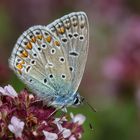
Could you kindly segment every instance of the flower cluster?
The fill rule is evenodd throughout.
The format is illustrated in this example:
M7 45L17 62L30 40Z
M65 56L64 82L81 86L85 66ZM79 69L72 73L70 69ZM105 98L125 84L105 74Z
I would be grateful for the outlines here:
M139 83L140 79L140 39L140 22L139 18L134 16L134 17L131 18L125 23L124 24L120 30L121 30L117 37L116 42L114 41L113 43L116 48L115 54L107 59L104 64L103 69L104 75L108 78L112 80L126 81L127 82L129 81L135 83Z
M9 85L4 87L4 88L0 87L0 139L5 140L32 140L30 139L39 140L76 140L81 139L81 136L83 132L82 124L83 124L85 120L85 116L78 114L74 116L72 113L68 116L64 114L59 117L56 117L55 110L53 107L48 107L47 105L43 105L43 102L38 100L36 96L31 93L29 93L26 89L17 94L13 87Z

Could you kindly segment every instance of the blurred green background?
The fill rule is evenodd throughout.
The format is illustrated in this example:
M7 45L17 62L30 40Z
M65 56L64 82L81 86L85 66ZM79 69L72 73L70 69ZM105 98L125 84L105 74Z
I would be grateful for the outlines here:
M79 88L79 92L85 97L91 105L97 109L96 113L91 110L87 105L77 108L69 108L70 112L86 114L87 118L84 128L85 131L83 136L83 140L140 140L140 1L138 0L68 0L25 0L21 1L17 0L0 0L0 72L0 82L1 86L9 84L13 85L16 90L19 91L25 87L16 77L12 71L11 72L8 66L8 59L12 49L17 39L22 32L31 26L36 25L47 25L55 19L74 11L85 11L88 15L90 27L90 45L88 59L83 79ZM90 122L93 126L93 130L90 129L89 124Z

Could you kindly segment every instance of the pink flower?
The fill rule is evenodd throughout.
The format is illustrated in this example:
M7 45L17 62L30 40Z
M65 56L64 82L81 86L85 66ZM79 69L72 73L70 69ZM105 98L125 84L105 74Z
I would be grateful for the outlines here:
M45 135L45 140L57 140L58 139L58 135L55 133L53 133L46 131L43 130L43 134Z
M124 65L122 61L117 58L113 57L109 58L104 62L103 67L103 72L104 76L105 76L111 80L120 80L120 78L122 78L124 74Z
M43 104L43 103L34 93L34 95L30 93L26 90L21 91L16 97L17 98L13 99L13 96L5 96L5 91L9 87L8 86L4 88L0 88L2 92L0 99L0 139L16 139L21 138L25 140L35 139L36 140L45 140L68 139L73 135L76 139L77 140L82 139L78 136L83 134L83 130L82 125L77 125L77 123L67 120L65 115L61 116L58 118L55 117L55 112L54 114L55 108Z
M71 133L70 129L69 129L62 127L62 125L60 124L64 123L62 122L66 120L63 116L62 121L60 118L56 118L54 122L57 126L59 130L60 134L61 132L64 138L68 138L71 134Z
M114 54L113 55L115 56L112 56L106 59L104 63L103 69L103 73L106 77L110 79L119 82L117 81L128 83L132 82L136 83L140 81L140 17L134 16L134 17L127 19L121 27L118 36L115 36L115 40L112 45L116 47L116 50Z
M70 129L62 128L62 133L64 138L67 138L71 136L71 132Z
M80 114L75 115L75 116L71 113L72 122L75 123L79 123L77 124L82 125L84 122L86 118L84 115Z
M11 119L11 124L8 125L9 130L13 133L14 133L15 137L17 138L17 137L21 138L22 136L22 132L25 124L23 123L25 122L23 122L15 116L14 115Z
M1 92L3 96L4 95L9 96L13 98L17 97L17 94L13 87L10 85L6 86L4 88L0 87L0 94Z
M73 135L68 139L71 140L76 140L76 139Z

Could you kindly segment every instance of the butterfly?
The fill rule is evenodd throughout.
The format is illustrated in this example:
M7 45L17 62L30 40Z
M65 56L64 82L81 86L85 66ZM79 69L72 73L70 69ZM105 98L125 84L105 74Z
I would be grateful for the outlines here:
M46 26L38 25L31 27L22 34L18 39L15 45L9 60L9 66L16 74L27 86L30 89L39 97L44 101L45 101L51 106L58 108L72 106L78 106L83 100L83 98L77 91L83 75L87 58L88 53L89 41L89 28L87 15L83 12L73 12L58 19Z

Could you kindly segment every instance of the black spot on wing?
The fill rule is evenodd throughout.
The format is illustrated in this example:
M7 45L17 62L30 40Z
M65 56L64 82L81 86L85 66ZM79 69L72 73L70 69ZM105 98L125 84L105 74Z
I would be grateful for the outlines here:
M66 38L62 38L62 40L65 44L67 41L67 39Z
M69 33L68 35L70 39L74 36L73 35Z
M47 79L45 77L44 82L45 83L47 83Z
M78 53L74 51L73 51L69 53L71 56L76 56L74 57L78 56Z

